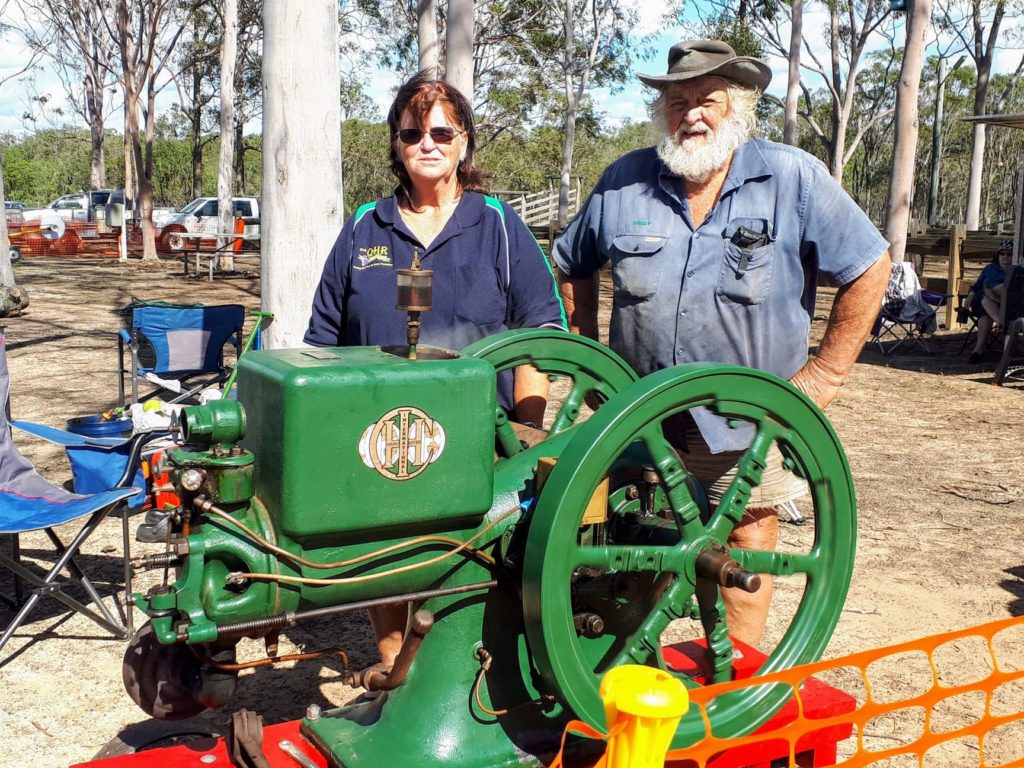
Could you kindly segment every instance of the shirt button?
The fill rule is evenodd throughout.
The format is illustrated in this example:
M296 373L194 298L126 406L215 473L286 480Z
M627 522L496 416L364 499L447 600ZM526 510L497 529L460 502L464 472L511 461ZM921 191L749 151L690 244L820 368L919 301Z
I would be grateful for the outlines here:
M676 350L676 352L677 356L682 357L684 353L684 349L680 348Z
M692 277L694 273L693 274L693 270L690 270L686 272L686 276L688 277Z
M685 309L683 309L679 311L679 315L681 316L685 316L687 314L687 310Z
M700 235L700 233L699 232L695 232L693 236L695 240L696 239L699 239Z

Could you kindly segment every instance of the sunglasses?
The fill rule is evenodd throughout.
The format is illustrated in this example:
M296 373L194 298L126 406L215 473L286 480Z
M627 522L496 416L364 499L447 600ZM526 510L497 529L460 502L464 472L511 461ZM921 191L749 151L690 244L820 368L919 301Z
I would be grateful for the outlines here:
M434 144L450 144L454 139L457 134L463 133L466 131L444 126L439 127L433 127L426 131L430 136ZM401 142L408 145L418 144L422 139L425 132L417 128L404 128L398 130L398 136Z

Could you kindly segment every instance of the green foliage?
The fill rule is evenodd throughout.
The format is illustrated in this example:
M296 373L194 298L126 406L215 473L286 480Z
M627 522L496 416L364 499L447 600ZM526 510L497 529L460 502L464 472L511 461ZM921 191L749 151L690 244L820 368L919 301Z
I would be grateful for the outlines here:
M386 123L373 123L360 120L346 120L342 126L342 167L345 212L352 213L359 205L391 194L398 182L391 173L388 154L389 134Z
M6 198L35 206L47 205L59 196L88 189L90 181L90 145L88 131L68 128L42 131L19 140L9 135L3 138L3 167ZM191 200L191 143L188 137L178 137L172 121L160 120L154 145L154 201L156 205L178 207ZM108 131L104 141L108 186L118 188L124 186L124 145L122 135ZM203 195L216 195L216 168L220 142L214 136L204 148ZM259 195L261 181L261 158L258 151L249 151L246 156L246 188L237 194ZM258 149L261 144L259 137L246 137L246 143Z
M90 176L90 140L89 131L67 128L44 130L32 135L20 142L11 142L4 150L5 198L13 200L18 200L30 205L45 205L61 195L88 189Z

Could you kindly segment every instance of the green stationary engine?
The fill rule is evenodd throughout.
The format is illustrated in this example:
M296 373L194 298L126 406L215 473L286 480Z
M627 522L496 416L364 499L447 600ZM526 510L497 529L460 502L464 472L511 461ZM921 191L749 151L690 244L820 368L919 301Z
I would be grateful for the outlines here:
M672 621L693 626L706 638L713 680L729 679L733 654L721 598L723 587L756 589L761 574L796 577L795 615L763 667L767 671L816 659L823 650L838 618L852 572L856 506L849 470L838 439L822 413L787 382L753 370L705 364L682 366L639 379L616 355L594 342L559 331L523 330L492 336L460 352L418 348L339 348L252 352L239 362L238 399L183 410L180 446L167 452L166 463L180 499L166 553L138 559L137 567L173 568L174 577L136 600L150 618L126 653L125 681L131 695L150 715L181 718L229 701L238 683L234 648L241 637L265 637L272 660L278 632L307 619L383 604L413 602L406 642L393 669L349 670L352 683L387 694L305 719L302 729L339 766L395 765L397 755L416 755L423 763L468 766L527 765L552 753L564 724L571 716L604 726L598 683L605 670L627 662L665 666L660 641ZM780 447L788 467L808 482L814 540L801 551L729 551L725 541L742 516L772 444ZM663 434L662 422L696 406L756 426L756 435L722 503L714 511ZM513 424L495 403L496 374L529 363L559 382L553 396L561 405L547 433ZM720 701L710 709L717 735L745 732L764 722L785 700L787 691L766 686ZM682 747L704 734L701 719L693 712L682 720L674 745ZM578 419L584 400L601 406L589 419Z

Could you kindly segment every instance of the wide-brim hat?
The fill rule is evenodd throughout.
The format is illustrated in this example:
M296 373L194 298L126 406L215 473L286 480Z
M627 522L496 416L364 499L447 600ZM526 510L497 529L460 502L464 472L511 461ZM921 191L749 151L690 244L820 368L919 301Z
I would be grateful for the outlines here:
M644 83L660 90L671 84L709 75L722 77L760 91L766 90L772 76L771 69L763 62L752 57L738 56L730 45L721 40L691 40L678 43L668 51L668 66L666 75L647 75L638 73L637 77Z

